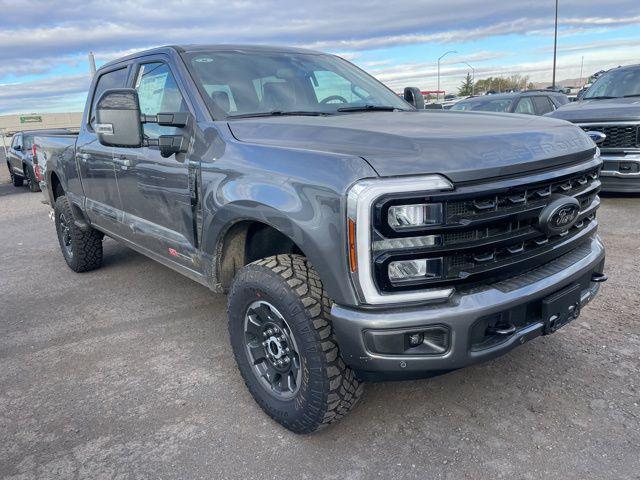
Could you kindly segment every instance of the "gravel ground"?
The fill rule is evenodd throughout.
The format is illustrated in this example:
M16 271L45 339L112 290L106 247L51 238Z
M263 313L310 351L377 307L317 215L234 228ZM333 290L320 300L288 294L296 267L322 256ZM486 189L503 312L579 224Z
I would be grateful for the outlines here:
M402 478L439 479L640 479L640 301L636 290L640 281L640 198L605 198L600 213L601 233L608 249L607 272L611 278L579 319L552 336L535 340L494 361L429 380L368 385L363 402L340 423L312 436L295 436L274 423L254 404L237 372L227 340L224 298L111 240L105 240L104 268L79 276L66 267L40 195L6 184L0 185L0 292L0 477L16 479L76 478L337 479ZM8 173L0 166L4 182Z

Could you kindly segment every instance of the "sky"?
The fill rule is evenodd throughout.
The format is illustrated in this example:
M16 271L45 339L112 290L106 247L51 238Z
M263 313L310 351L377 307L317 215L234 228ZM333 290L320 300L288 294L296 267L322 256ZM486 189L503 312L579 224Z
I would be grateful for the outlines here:
M87 53L93 50L98 65L132 52L166 44L237 43L298 46L337 54L353 62L399 92L406 86L416 86L424 90L435 90L437 83L437 58L447 51L454 51L443 58L441 65L441 89L455 92L466 74L474 67L476 79L492 76L527 75L535 82L551 82L552 69L554 0L519 1L515 0L380 1L326 0L205 1L179 0L100 1L0 0L0 114L82 111L90 80ZM640 63L640 0L559 0L558 79L579 78L583 60L583 76L619 65Z

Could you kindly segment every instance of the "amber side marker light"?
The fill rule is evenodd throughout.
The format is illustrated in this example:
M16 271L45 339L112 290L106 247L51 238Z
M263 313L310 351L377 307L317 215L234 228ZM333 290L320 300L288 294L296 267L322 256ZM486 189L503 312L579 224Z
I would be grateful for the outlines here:
M357 268L356 244L355 231L355 223L352 219L348 219L348 234L349 254L349 258L350 268L351 272L356 272Z

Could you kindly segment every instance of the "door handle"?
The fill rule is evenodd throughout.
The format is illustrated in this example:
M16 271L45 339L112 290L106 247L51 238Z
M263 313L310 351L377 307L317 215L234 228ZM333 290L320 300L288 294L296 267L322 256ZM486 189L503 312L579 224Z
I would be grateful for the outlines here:
M131 161L128 159L124 157L119 157L121 158L114 158L113 160L115 164L119 165L122 170L127 170L131 165Z
M78 158L82 161L85 162L90 159L90 155L87 153L77 153L76 156Z

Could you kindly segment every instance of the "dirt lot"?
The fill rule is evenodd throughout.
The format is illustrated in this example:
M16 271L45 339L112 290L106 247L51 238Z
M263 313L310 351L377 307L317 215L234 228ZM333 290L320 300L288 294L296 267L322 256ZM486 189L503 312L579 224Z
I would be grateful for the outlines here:
M225 298L107 239L103 269L78 276L66 268L41 196L3 183L0 187L0 353L0 477L20 479L44 478L323 479L419 478L424 479L640 479L640 273L640 198L605 198L600 212L601 232L608 249L608 282L578 320L554 335L538 339L497 360L430 380L369 385L363 401L344 421L317 434L303 437L288 433L262 413L247 392L236 369L226 336ZM1 165L4 182L8 175Z

